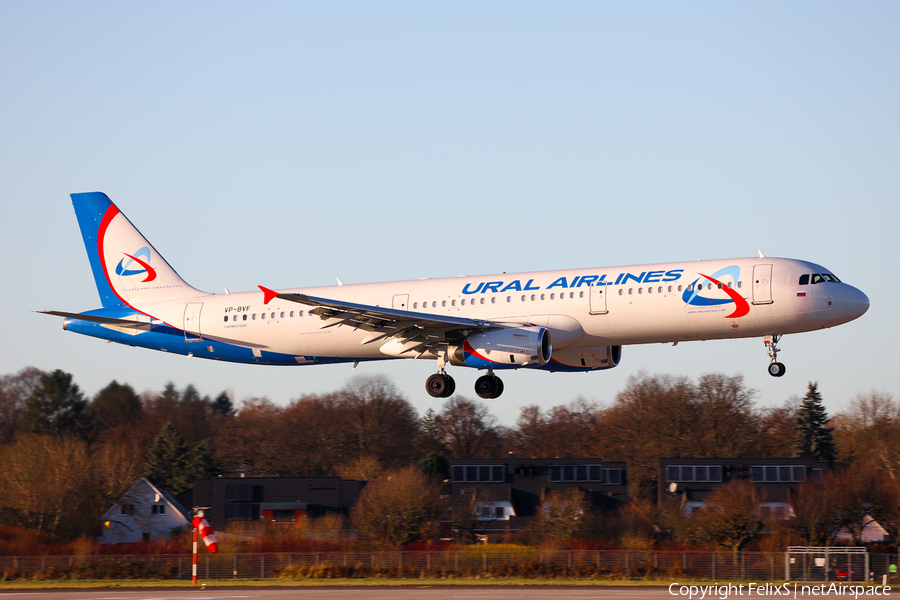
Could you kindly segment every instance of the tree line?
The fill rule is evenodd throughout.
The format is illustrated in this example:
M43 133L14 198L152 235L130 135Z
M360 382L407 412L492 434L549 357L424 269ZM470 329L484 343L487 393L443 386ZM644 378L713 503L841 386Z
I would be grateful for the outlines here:
M504 427L484 402L453 396L439 408L419 415L411 403L388 381L378 379L350 384L330 394L301 395L284 405L251 396L236 406L225 392L210 398L189 385L181 391L169 383L159 392L136 393L128 384L114 381L88 399L69 373L28 368L0 378L0 458L7 467L0 475L0 498L5 524L41 529L61 538L93 537L100 516L139 476L147 476L176 494L190 487L192 480L239 471L272 476L330 475L372 481L410 469L438 481L447 478L451 459L500 457L511 451L522 456L598 459L627 462L630 495L647 513L662 518L665 507L655 507L660 457L757 458L802 456L855 467L847 472L864 473L878 483L880 498L897 498L887 483L900 479L900 404L889 394L874 391L856 396L842 412L828 418L816 385L811 382L802 401L795 397L776 407L764 406L739 375L708 374L696 379L639 373L607 405L581 398L546 409L533 405L523 406L514 425ZM688 530L673 521L672 531ZM395 498L384 505L400 506Z

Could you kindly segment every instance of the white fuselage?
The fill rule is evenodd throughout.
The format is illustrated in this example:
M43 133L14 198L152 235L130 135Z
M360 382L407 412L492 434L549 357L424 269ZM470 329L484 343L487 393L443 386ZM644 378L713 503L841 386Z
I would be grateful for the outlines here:
M831 327L859 317L869 305L861 291L844 283L798 284L801 275L828 273L823 267L804 261L778 258L736 259L420 280L284 290L279 291L435 315L448 315L512 324L530 324L548 328L555 349L780 335ZM277 297L265 305L262 291L202 296L186 302L172 302L140 307L144 313L181 329L189 303L195 316L199 310L199 327L183 327L201 338L302 357L393 358L389 342L361 345L366 332L345 326L321 330L322 321L301 305ZM747 314L732 317L737 306L727 292L703 276L710 276L739 294L747 303ZM715 273L732 268L732 273L714 277ZM684 301L688 291L694 300Z

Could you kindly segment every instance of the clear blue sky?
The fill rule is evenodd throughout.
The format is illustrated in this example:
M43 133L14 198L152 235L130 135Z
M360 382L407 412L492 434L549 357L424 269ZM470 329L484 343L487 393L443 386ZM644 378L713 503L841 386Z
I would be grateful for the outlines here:
M787 376L770 379L761 339L627 347L620 368L593 374L507 373L505 395L490 404L503 421L512 424L523 404L557 405L581 396L609 403L638 370L694 377L706 372L742 374L767 406L804 393L808 380L817 381L831 413L870 388L900 394L897 363L900 167L900 6L895 2L820 3L520 2L6 2L0 3L0 140L2 291L0 374L29 366L70 371L89 395L116 378L141 391L191 383L210 395L231 387L237 399L264 395L281 404L304 393L337 390L357 375L391 378L420 411L441 404L424 393L424 381L435 365L410 361L351 366L278 368L212 363L115 345L61 331L59 319L31 313L39 309L81 311L100 306L68 193L104 190L191 285L210 291L289 287L417 278L756 255L782 256L816 261L867 293L873 306L862 319L832 330L785 337L781 344ZM477 371L455 368L458 389L470 398Z

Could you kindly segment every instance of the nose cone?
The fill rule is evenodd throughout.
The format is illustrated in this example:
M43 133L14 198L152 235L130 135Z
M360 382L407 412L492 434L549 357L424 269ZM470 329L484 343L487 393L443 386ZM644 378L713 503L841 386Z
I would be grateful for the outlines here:
M845 315L847 321L853 320L863 315L869 308L869 298L860 290L854 287L845 284L841 293L838 299L840 311Z

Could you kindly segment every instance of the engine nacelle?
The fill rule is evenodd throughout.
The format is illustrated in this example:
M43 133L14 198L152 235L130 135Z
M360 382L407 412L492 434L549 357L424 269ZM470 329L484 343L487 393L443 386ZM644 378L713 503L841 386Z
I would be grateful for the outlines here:
M587 371L609 369L618 365L621 359L622 346L607 346L605 347L571 348L554 351L552 361L539 368L546 371L559 372Z
M520 328L507 328L470 336L460 344L449 346L449 360L452 365L496 369L546 365L551 358L552 348L550 333L545 327L522 327Z

